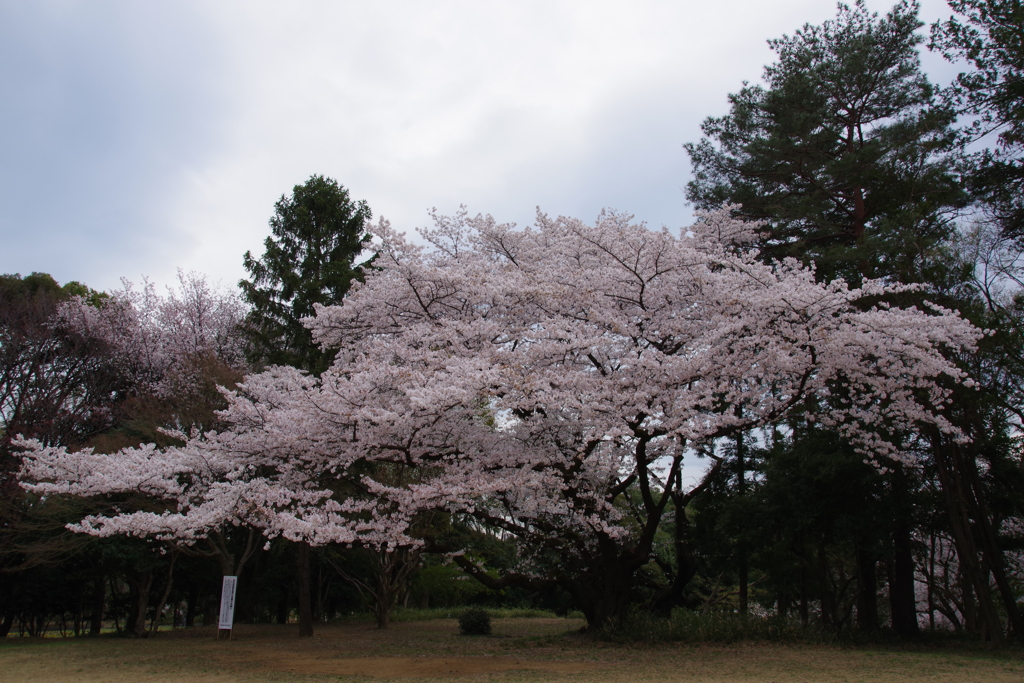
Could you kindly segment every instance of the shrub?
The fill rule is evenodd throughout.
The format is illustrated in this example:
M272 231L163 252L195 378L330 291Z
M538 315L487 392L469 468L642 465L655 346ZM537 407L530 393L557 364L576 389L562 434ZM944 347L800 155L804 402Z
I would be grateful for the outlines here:
M473 608L463 613L459 618L459 622L460 632L464 635L487 635L491 634L491 627L490 616L485 610L478 608Z
M834 644L840 639L836 633L814 628L804 629L797 620L754 616L746 617L734 614L717 614L701 615L687 610L675 609L670 619L661 618L639 610L634 611L618 623L601 630L599 638L607 641L628 643L637 642L650 642L732 643L746 641Z

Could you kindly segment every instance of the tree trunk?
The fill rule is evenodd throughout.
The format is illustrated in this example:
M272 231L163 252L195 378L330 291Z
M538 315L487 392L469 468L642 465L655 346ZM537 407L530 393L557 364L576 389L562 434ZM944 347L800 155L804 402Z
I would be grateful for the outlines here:
M738 549L739 613L743 616L748 615L748 554L745 541L741 540ZM746 454L745 441L743 432L738 432L735 437L736 447L737 477L737 492L740 497L746 496L745 458ZM742 417L741 405L737 405L735 409L737 417Z
M809 597L808 574L807 570L805 566L801 566L799 573L800 594L799 611L802 627L806 629L809 627Z
M374 607L377 629L387 629L390 622L391 609L391 605L382 601L377 601Z
M748 586L748 562L747 553L745 548L741 543L738 574L739 587L738 591L739 605L738 607L740 615L747 616L749 609Z
M204 600L204 608L202 614L202 626L210 626L218 624L218 608L220 597L220 593L210 593Z
M697 573L698 567L690 547L690 524L686 515L686 507L689 499L676 487L673 492L674 535L673 546L676 563L674 570L669 563L656 559L669 581L667 589L655 599L651 611L668 619L674 607L683 605L683 597L685 588Z
M890 577L890 599L893 629L901 636L907 638L916 638L919 634L919 627L917 619L914 568L911 545L911 536L909 527L901 520L893 535L893 550L892 573Z
M106 582L101 575L95 582L95 589L90 620L90 635L96 636L100 635L102 628L102 621L105 604L106 592Z
M149 636L146 627L146 615L153 578L153 570L149 569L135 575L131 584L134 601L129 621L125 628L132 636L143 638Z
M197 607L199 599L199 583L194 578L190 582L187 602L187 606L185 618L185 627L194 627Z
M633 582L629 581L625 584L626 590L621 586L606 586L605 590L596 589L574 584L569 593L573 594L586 619L588 631L595 632L620 624L628 612L630 602L628 586Z
M822 625L825 629L837 628L835 597L832 586L830 569L827 560L825 548L822 544L818 549L817 554L820 609L821 613Z
M397 599L400 588L399 577L402 558L398 557L400 549L389 554L384 552L383 557L379 557L380 561L377 573L374 609L378 629L386 629L390 622L390 616L394 605Z
M597 632L609 627L613 627L621 623L628 613L632 586L637 568L630 562L610 558L603 566L584 569L578 577L560 582L560 585L574 597L586 619L588 631Z
M776 596L776 602L778 617L784 621L788 618L791 605L791 596L782 589Z
M949 441L936 433L933 437L933 451L942 490L946 502L961 572L971 587L977 599L977 619L986 639L999 646L1005 641L1001 622L992 602L988 573L980 560L971 521L971 506L968 497L971 493L967 488L970 484L970 477L965 477L964 466L958 445ZM965 590L965 603L967 598Z
M1024 619L1017 605L1015 593L1006 575L1004 554L998 543L997 535L991 521L991 516L985 503L983 487L973 462L963 464L969 471L971 489L974 493L971 499L976 534L983 558L995 582L1011 627L1011 632L1016 640L1024 640Z
M310 561L311 549L309 544L305 542L296 542L297 558L299 617L299 637L313 637L313 624L311 598L311 580Z
M279 624L287 624L289 615L289 597L287 587L286 585L282 585L277 607L276 622Z
M902 465L896 464L893 469L892 490L896 513L892 539L893 558L890 579L890 599L893 629L903 638L916 638L920 634L916 608L915 571L912 549L912 503L910 498L907 474Z
M392 610L403 594L408 601L407 581L410 574L418 567L422 549L418 548L401 547L393 549L381 548L374 550L366 549L373 556L373 578L369 581L365 581L349 573L340 565L328 557L327 560L341 577L355 587L363 598L372 602L378 628L383 629L388 627Z
M691 526L686 514L686 508L693 499L707 490L724 462L720 460L715 463L699 485L687 492L683 491L681 471L677 471L670 484L670 494L673 505L674 525L673 547L676 563L674 573L668 564L657 561L670 581L669 586L660 596L656 597L652 605L652 611L667 618L671 616L672 607L683 606L684 601L683 597L685 588L697 573L698 566L692 551Z
M157 606L155 615L149 631L153 636L158 630L168 600L173 586L173 576L177 555L177 551L172 551L170 566L168 572L165 589Z
M15 617L15 613L13 608L5 613L3 621L0 624L0 638L6 638L12 628Z
M859 630L866 632L878 630L877 587L876 569L877 563L875 557L861 547L856 550L857 562L857 580L858 584L857 603L857 625Z
M962 611L965 629L970 632L979 632L977 613L977 607L973 589L973 585L966 575L961 568L958 574L958 583L961 589L962 601L961 607Z

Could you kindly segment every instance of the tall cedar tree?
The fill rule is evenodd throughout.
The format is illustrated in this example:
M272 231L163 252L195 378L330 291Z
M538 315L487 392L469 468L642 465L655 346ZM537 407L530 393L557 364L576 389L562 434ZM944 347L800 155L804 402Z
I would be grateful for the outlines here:
M302 325L301 319L315 315L314 304L340 304L352 281L361 277L362 271L355 261L371 239L366 227L372 215L365 201L352 202L348 190L332 179L314 174L305 184L295 186L291 197L282 196L275 206L275 215L269 220L273 235L265 240L265 254L257 261L249 251L244 256L244 265L253 279L239 281L243 297L252 307L248 320L250 362L254 365L288 365L319 375L332 364L335 353L322 351L312 340L311 332Z
M995 147L975 154L968 184L973 193L993 210L1008 236L1024 238L1024 4L1019 0L950 0L949 5L963 20L954 17L945 22L936 22L931 28L931 47L938 50L950 61L965 60L973 69L959 75L946 94L954 106L964 113L977 117L967 132L973 140L995 135Z
M930 248L951 234L950 211L964 201L953 172L955 141L952 110L935 105L934 89L920 70L917 46L920 42L916 2L899 2L883 19L868 11L861 0L852 7L840 4L837 18L818 26L806 25L793 35L768 41L779 60L765 68L764 85L746 85L730 97L731 113L719 118L711 117L702 123L703 140L685 145L691 159L695 179L688 184L687 197L701 210L736 203L736 216L766 221L768 230L762 246L767 258L794 256L807 263L815 261L821 279L843 277L856 284L864 277L919 281L926 279Z

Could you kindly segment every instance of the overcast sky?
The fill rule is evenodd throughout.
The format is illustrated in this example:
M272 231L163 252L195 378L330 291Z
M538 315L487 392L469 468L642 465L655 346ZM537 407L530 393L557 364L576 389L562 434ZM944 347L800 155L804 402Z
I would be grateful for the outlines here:
M530 224L536 209L592 220L603 206L633 214L653 227L686 225L691 218L683 193L690 167L681 143L697 140L702 119L727 112L727 94L758 78L773 56L765 40L835 16L832 0L515 1L247 1L184 2L0 0L0 273L50 272L60 283L76 279L98 289L114 289L122 276L171 284L177 268L204 272L230 286L245 274L240 262L246 249L260 255L275 200L314 173L333 177L403 231L426 224L431 206L450 214L461 204L501 220ZM934 81L948 80L955 71L932 54L923 60ZM927 23L950 13L943 1L926 0L921 15ZM868 7L884 13L891 3L869 0Z

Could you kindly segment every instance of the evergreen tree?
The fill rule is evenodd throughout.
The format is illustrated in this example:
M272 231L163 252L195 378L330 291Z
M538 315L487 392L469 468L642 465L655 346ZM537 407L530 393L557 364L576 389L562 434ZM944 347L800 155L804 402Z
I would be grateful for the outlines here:
M918 3L904 0L883 17L871 13L860 0L852 7L840 4L837 17L818 26L806 25L793 35L769 41L779 60L765 69L764 85L747 85L730 97L731 113L703 122L703 141L686 145L695 173L686 195L701 210L734 203L736 215L765 222L761 253L768 259L791 257L816 264L819 279L843 278L857 285L864 277L920 283L949 275L942 248L955 229L951 219L968 198L956 182L957 141L953 110L936 101L935 90L919 68ZM893 627L903 636L915 635L912 494L900 463L887 464L894 473L886 482L878 481L888 519L872 519L867 509L845 508L834 523L848 529L874 529L873 533L849 534L848 572L856 576L857 627L867 631L877 628L876 564L883 559L888 565ZM792 457L811 467L818 455L840 460L850 446L832 432L814 440L795 429L792 440L768 461L763 487L794 486L807 501L816 495L771 461ZM836 627L849 623L837 606L840 594L827 599L822 592L822 621ZM818 589L824 590L829 572L818 571ZM846 476L833 482L841 490L851 482ZM804 606L809 583L800 588ZM830 410L821 404L808 410Z
M956 543L960 574L978 599L977 615L964 614L964 622L980 621L989 640L1000 641L1003 617L993 604L998 596L1015 639L1024 639L1024 616L1018 606L1019 588L1012 579L1015 563L1008 551L1021 547L1020 531L1002 521L1020 516L1024 504L1019 483L1024 473L1024 453L1017 426L1024 415L1024 368L1021 361L1022 251L1024 247L1024 4L1019 0L950 0L949 5L959 16L932 25L930 46L952 61L963 61L970 65L943 94L952 107L974 118L964 131L964 142L986 142L989 147L967 157L965 184L986 214L962 231L953 251L962 261L967 278L951 293L955 306L978 326L991 331L974 352L960 360L978 384L973 391L958 386L948 409L950 420L972 440L962 445L932 434L935 476L947 483L942 490L947 503L949 531Z
M253 307L248 320L250 361L256 366L266 364L294 366L318 375L331 365L334 352L324 352L313 342L311 334L302 324L301 318L315 316L315 304L340 304L352 281L360 277L362 271L356 260L371 239L366 229L372 214L365 201L352 202L348 190L332 179L314 174L305 184L295 186L291 197L282 196L275 206L275 213L270 222L273 235L265 240L265 254L258 260L246 251L244 264L252 279L239 281L244 299Z
M962 112L977 117L967 131L970 140L983 139L995 134L995 147L974 155L968 183L972 192L988 206L1000 221L1006 235L1024 238L1024 4L1019 0L949 0L950 7L963 17L935 23L931 28L931 48L939 50L950 61L965 60L973 67L971 71L961 73L945 94L952 104Z
M821 279L843 277L856 284L864 276L920 281L926 278L931 248L951 233L950 211L964 201L953 172L955 140L952 111L935 104L934 89L920 69L917 47L920 42L916 2L901 1L883 19L868 11L861 0L853 8L840 4L837 18L818 26L806 25L793 35L769 41L779 60L765 68L764 85L746 85L730 98L731 112L720 118L710 117L702 124L703 140L685 145L695 173L686 195L700 210L736 203L738 216L767 222L764 252L768 258L794 257L816 262Z

